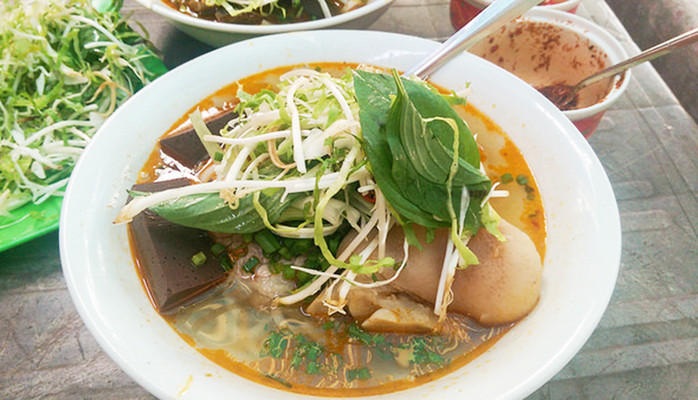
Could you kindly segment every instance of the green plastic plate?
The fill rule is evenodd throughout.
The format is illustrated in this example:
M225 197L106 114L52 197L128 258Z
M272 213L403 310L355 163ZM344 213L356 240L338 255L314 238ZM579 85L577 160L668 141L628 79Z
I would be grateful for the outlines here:
M15 210L5 217L0 217L0 252L57 229L59 225L59 215L63 198L57 197L52 197L40 204L28 204Z

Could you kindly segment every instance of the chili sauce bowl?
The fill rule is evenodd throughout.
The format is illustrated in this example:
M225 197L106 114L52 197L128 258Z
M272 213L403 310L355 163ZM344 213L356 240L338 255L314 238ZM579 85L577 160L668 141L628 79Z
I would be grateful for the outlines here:
M126 226L111 223L126 200L128 191L158 140L187 111L220 88L252 74L282 66L319 62L350 62L407 70L436 48L439 43L405 35L371 31L328 30L291 33L261 37L217 49L172 70L128 99L100 128L75 167L65 195L60 224L60 255L66 282L75 305L87 327L105 352L133 379L158 398L169 399L302 399L317 398L264 386L237 375L203 356L173 329L153 308L143 286L132 257ZM522 399L537 389L563 368L582 347L602 317L613 292L620 263L621 238L619 216L611 185L597 156L569 119L532 87L510 73L472 54L462 53L431 76L433 83L458 92L469 87L468 101L497 124L520 150L536 180L545 212L547 235L540 300L534 310L470 363L427 384L381 395L381 399L427 398L454 399L470 398Z
M627 59L627 53L618 41L604 29L589 20L569 13L541 8L532 10L501 28L471 48L470 52L496 64L519 77L537 89L555 85L573 85L584 78L609 66ZM630 70L622 74L593 84L580 91L576 106L563 111L585 137L589 138L596 129L605 111L620 98L628 86L630 78Z

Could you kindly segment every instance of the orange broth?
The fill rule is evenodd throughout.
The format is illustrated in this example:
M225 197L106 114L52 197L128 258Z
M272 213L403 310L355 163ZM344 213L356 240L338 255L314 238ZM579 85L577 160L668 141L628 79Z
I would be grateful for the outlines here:
M336 379L309 373L293 370L291 361L262 356L260 352L240 355L240 348L251 347L248 343L234 343L228 339L230 327L239 332L234 335L243 335L247 325L253 328L248 335L259 339L259 335L269 334L262 318L253 310L244 308L244 295L230 288L225 288L210 296L216 300L205 300L201 306L195 304L174 315L164 317L185 341L210 360L236 374L267 386L298 393L320 396L341 397L382 394L406 389L432 381L460 368L487 350L514 325L485 328L478 325L463 316L449 315L442 330L452 334L456 353L436 367L412 367L407 373L397 374L388 373L378 378L356 379L340 384L341 377L372 363L381 362L376 347L357 348L356 340L333 328L320 328L320 323L305 315L301 307L278 307L285 309L270 311L277 319L281 316L292 319L305 318L316 326L303 332L309 337L326 334L324 349L346 355L350 362L358 360L358 364L328 374ZM455 107L477 136L484 167L493 182L501 182L500 187L510 192L510 197L492 199L492 204L502 217L521 229L532 238L542 259L545 254L545 224L542 204L533 175L520 152L498 125L472 105ZM283 73L298 66L278 68L248 77L224 87L202 101L189 111L199 108L205 116L232 108L238 103L235 96L240 86L249 93L272 87ZM171 175L157 145L139 174L138 183L169 179ZM331 73L339 73L357 65L342 63L320 63L310 66ZM186 112L163 137L179 132L189 125ZM384 334L388 339L404 345L419 335ZM129 235L136 266L140 266L131 235ZM350 324L346 319L337 318L332 327L342 323ZM209 342L217 340L227 345L213 346ZM328 352L322 360L327 361L331 358ZM399 346L392 350L400 353ZM509 174L513 180L504 179ZM214 322L222 318L224 323Z

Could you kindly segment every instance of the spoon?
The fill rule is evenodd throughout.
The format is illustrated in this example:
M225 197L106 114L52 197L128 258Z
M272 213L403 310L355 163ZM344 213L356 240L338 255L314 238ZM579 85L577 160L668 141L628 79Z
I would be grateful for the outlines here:
M424 80L442 65L479 41L501 26L522 14L529 9L541 2L543 0L495 0L486 8L419 63L405 72L404 76L416 75Z
M640 53L635 56L593 74L583 79L574 85L556 84L539 89L543 94L557 106L562 109L574 102L578 93L581 89L606 78L614 76L641 63L646 62L667 54L674 50L685 46L698 40L698 27L691 30L657 45Z

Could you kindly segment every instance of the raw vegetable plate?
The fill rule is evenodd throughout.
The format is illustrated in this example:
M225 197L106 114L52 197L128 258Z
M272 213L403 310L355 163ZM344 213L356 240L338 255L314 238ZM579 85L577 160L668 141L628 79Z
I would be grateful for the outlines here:
M165 67L149 48L146 41L128 26L118 12L121 2L109 0L60 0L0 4L0 38L4 65L0 74L0 97L3 116L0 123L0 252L58 228L63 190L78 157L100 125L126 98L166 71Z
M108 355L142 386L161 399L301 399L316 398L266 387L232 373L202 355L186 341L156 312L146 293L134 264L125 225L113 223L141 169L160 136L194 106L226 85L253 74L278 67L320 62L351 62L405 70L436 48L438 42L385 32L328 30L301 32L257 38L218 49L174 69L131 98L102 127L78 163L69 184L61 215L60 246L62 266L71 296L86 325ZM470 84L469 102L499 125L521 151L535 177L545 212L547 236L540 301L534 310L481 355L463 367L425 385L372 397L383 399L426 398L453 399L472 398L495 399L519 399L527 396L556 374L577 353L597 325L611 297L619 267L621 242L618 210L608 178L594 152L572 123L551 103L523 81L476 56L464 52L432 76L433 82L458 93ZM202 77L194 82L189 77Z

